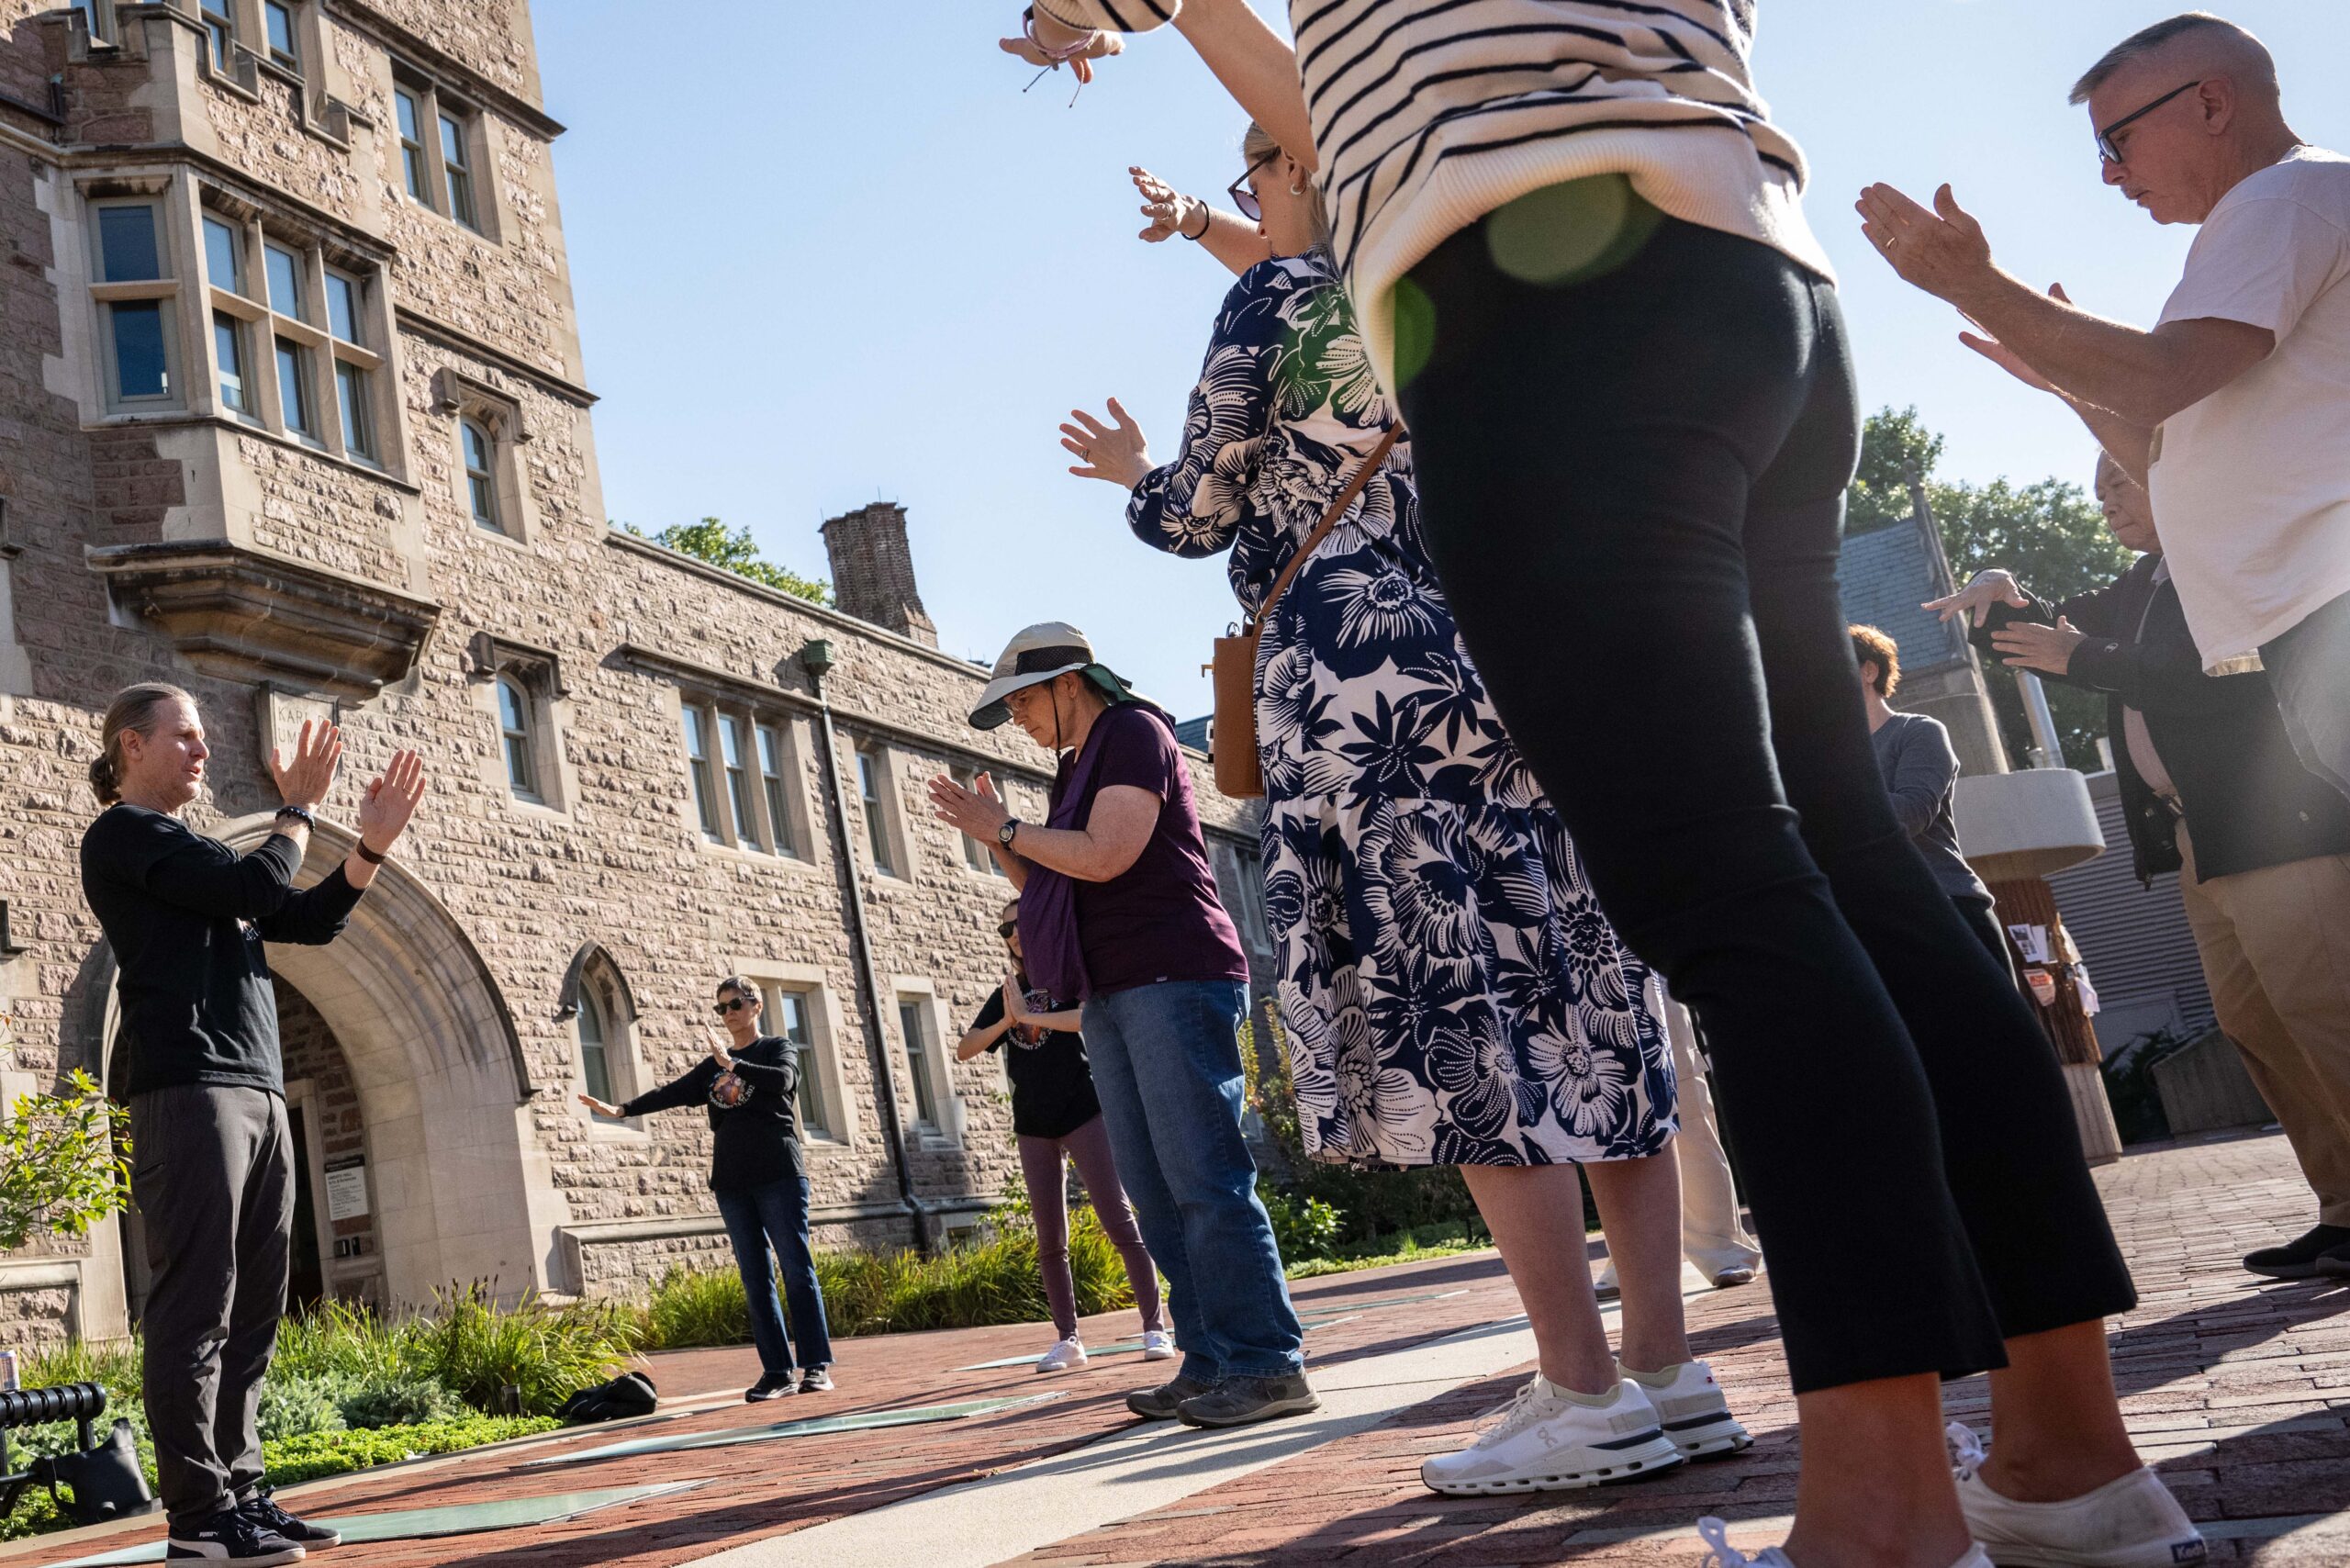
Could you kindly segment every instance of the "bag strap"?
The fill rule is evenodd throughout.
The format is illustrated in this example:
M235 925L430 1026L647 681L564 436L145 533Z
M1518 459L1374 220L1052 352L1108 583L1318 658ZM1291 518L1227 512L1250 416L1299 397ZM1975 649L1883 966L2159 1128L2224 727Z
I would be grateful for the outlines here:
M1276 578L1267 595L1248 622L1251 627L1263 623L1304 564L1332 532L1375 472L1382 465L1402 432L1401 425L1392 425L1350 478L1317 527L1308 535Z

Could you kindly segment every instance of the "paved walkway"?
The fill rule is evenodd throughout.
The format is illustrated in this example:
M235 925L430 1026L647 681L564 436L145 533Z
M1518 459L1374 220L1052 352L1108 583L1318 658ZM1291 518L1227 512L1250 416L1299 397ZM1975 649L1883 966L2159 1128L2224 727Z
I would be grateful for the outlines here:
M1074 1568L1144 1563L1497 1565L1619 1560L1689 1564L1701 1551L1690 1526L1699 1513L1722 1513L1741 1546L1774 1540L1794 1495L1794 1424L1766 1288L1695 1294L1692 1334L1759 1441L1750 1454L1606 1492L1474 1500L1438 1498L1418 1486L1421 1456L1456 1444L1527 1372L1531 1348L1499 1261L1489 1254L1301 1284L1313 1371L1329 1407L1314 1417L1237 1434L1199 1434L1133 1423L1121 1398L1164 1370L1124 1354L1060 1379L976 1364L1043 1349L1044 1328L1026 1327L843 1341L837 1393L745 1407L736 1393L755 1371L746 1350L657 1357L655 1376L677 1403L648 1426L599 1428L289 1490L300 1512L339 1517L660 1484L692 1484L556 1522L442 1539L347 1546L319 1557L341 1568L545 1568L588 1563L653 1567L714 1559L713 1568L904 1562L927 1568L1015 1562ZM2235 1267L2238 1253L2304 1226L2310 1201L2278 1137L2177 1147L2132 1157L2098 1175L2144 1299L2114 1327L2117 1367L2132 1430L2214 1541L2214 1561L2350 1564L2350 1285L2260 1283ZM546 1463L632 1439L734 1432L787 1420L1044 1394L1052 1398L937 1423L836 1431L789 1439ZM0 1563L50 1563L152 1538L149 1525L0 1548ZM1949 1388L1951 1414L1983 1424L1986 1393L1979 1379ZM1131 1313L1089 1323L1088 1342L1105 1345L1137 1327Z

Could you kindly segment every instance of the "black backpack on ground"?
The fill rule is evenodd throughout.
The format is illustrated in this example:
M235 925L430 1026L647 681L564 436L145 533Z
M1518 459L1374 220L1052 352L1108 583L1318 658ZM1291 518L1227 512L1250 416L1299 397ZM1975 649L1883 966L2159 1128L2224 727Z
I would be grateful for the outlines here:
M659 1402L654 1383L642 1372L630 1372L606 1383L581 1389L567 1398L555 1413L569 1424L584 1424L640 1417L654 1413Z

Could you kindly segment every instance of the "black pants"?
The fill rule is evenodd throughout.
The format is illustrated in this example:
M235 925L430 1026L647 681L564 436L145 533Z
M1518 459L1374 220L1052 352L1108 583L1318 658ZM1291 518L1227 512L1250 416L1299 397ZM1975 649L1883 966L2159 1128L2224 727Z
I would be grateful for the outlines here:
M129 1102L133 1148L133 1196L142 1217L151 1283L140 1323L144 1344L142 1392L155 1450L160 1494L173 1525L191 1524L250 1496L264 1474L257 1419L261 1384L271 1360L286 1296L295 1188L289 1124L281 1096L253 1088L177 1086L149 1091Z
M1614 273L1561 286L1527 284L1494 265L1481 225L1454 235L1410 275L1433 346L1403 393L1435 561L1461 633L1515 740L1562 813L1602 903L1628 942L1701 1018L1770 1271L1797 1392L1921 1372L1955 1375L2005 1364L2001 1338L2099 1318L2135 1295L2086 1168L2058 1063L2026 1007L1895 820L1873 754L1835 578L1844 490L1856 462L1859 413L1835 291L1761 244L1668 219Z
M2019 993L2024 994L2025 983L2016 965L2008 933L1999 919L1995 903L1976 898L1953 898L1953 902L1960 915Z

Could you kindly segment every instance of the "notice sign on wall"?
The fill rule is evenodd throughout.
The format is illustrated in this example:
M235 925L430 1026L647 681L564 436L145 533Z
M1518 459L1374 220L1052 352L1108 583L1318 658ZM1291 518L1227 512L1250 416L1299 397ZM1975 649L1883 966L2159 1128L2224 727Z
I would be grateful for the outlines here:
M325 1172L326 1201L329 1219L332 1222L365 1217L370 1213L364 1159L352 1158L328 1166Z

